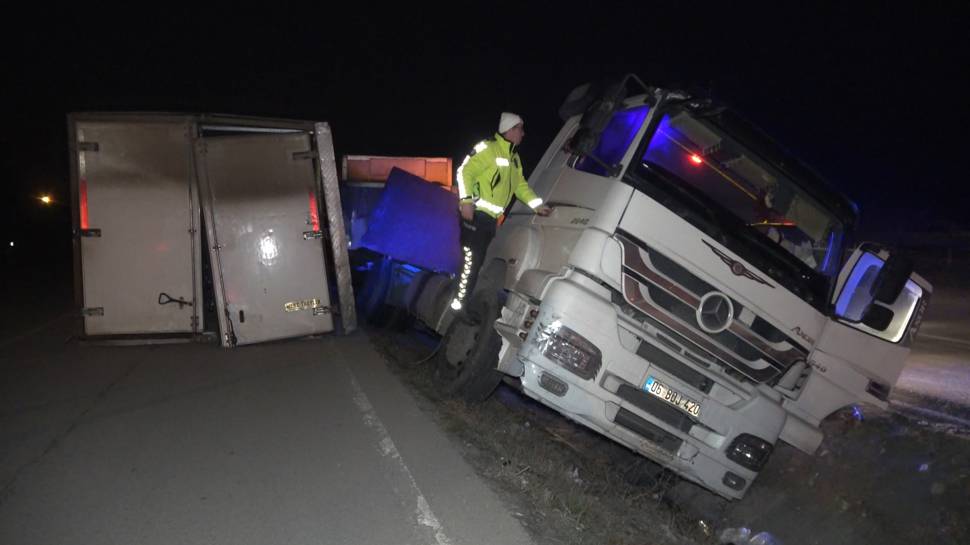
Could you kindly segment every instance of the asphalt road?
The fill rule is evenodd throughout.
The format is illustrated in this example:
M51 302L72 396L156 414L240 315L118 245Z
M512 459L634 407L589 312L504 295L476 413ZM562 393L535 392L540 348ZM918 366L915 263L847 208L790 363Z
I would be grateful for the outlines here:
M297 544L531 544L513 509L485 485L384 364L363 335L291 341L226 350L214 345L185 344L148 347L81 346L65 340L68 325L65 318L25 337L5 341L0 350L0 544L116 543Z
M934 294L913 348L891 398L892 402L904 410L910 411L937 422L955 424L966 430L970 430L970 293L965 290L940 290Z

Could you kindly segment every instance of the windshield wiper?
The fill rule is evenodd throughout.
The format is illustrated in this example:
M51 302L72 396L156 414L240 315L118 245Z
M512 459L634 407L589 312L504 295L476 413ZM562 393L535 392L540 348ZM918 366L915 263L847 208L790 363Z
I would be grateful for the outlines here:
M558 201L548 201L544 203L551 208L579 208L595 212L594 208L588 206ZM513 216L526 215L531 216L535 214L532 210L528 212L519 212L509 213L508 216Z

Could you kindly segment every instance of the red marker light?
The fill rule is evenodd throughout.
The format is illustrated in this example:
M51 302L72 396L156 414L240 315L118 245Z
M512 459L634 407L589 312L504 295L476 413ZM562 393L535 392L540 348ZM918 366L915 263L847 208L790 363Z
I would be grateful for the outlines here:
M320 232L320 220L315 191L311 189L309 192L309 212L311 225L314 232Z
M86 231L89 227L88 210L88 198L87 183L86 179L81 178L79 182L79 228Z
M703 160L702 157L696 154L690 154L690 159L694 164L699 165L703 164Z

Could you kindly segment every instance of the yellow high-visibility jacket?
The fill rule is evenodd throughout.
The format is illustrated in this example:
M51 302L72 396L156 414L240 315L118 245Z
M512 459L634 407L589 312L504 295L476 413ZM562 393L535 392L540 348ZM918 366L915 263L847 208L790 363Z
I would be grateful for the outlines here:
M482 211L497 219L508 206L514 196L534 209L542 204L542 199L537 196L529 186L524 176L520 158L512 143L496 132L493 138L477 144L472 152L466 157L457 171L457 178L460 201L464 203L474 203L477 209Z

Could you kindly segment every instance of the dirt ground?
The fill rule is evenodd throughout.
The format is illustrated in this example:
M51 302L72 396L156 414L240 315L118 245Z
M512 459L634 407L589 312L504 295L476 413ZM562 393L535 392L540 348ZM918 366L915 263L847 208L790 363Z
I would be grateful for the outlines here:
M476 406L441 397L430 384L431 361L423 361L435 350L436 339L413 329L405 332L371 331L370 338L396 372L409 384L422 404L452 435L474 467L513 503L538 544L648 544L721 543L721 533L730 528L747 528L754 534L767 531L773 540L765 543L841 545L884 544L970 544L970 436L956 427L935 425L901 413L868 408L838 413L822 423L826 438L817 454L811 457L781 442L747 496L739 502L723 502L712 498L622 446L569 421L503 384L487 402Z

